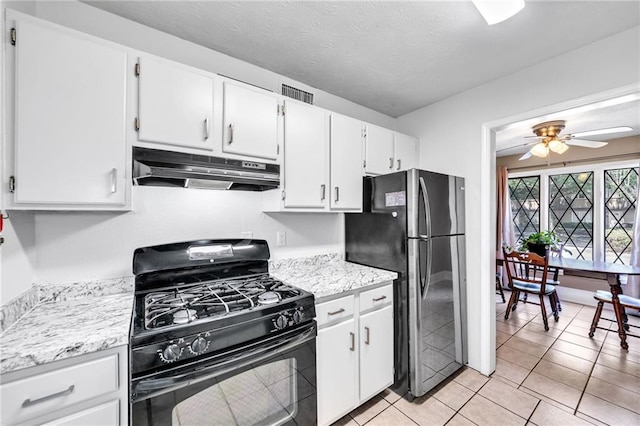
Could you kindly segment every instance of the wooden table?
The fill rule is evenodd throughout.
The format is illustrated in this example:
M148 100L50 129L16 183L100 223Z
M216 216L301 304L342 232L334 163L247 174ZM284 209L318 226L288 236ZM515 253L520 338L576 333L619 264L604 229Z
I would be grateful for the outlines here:
M620 279L620 275L640 275L640 267L634 266L578 259L550 257L548 266L563 269L563 274L567 275L590 278L606 280L610 286L612 297L612 302L618 326L618 332L620 339L622 348L628 349L628 345L626 341L626 334L623 320L626 315L624 309L620 304L618 295L622 294Z

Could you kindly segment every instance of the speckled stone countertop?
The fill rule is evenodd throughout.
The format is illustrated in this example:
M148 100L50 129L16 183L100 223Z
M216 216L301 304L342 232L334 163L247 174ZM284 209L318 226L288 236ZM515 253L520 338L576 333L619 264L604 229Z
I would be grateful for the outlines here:
M114 286L94 282L88 285L50 286L41 291L41 301L0 335L0 373L4 374L16 370L128 344L133 298L133 291L114 293ZM126 290L129 283L123 278L120 290Z
M313 293L317 301L320 299L327 298L368 286L372 286L397 279L397 273L364 266L344 261L340 254L331 254L302 258L296 258L270 261L269 270L271 275L286 283Z

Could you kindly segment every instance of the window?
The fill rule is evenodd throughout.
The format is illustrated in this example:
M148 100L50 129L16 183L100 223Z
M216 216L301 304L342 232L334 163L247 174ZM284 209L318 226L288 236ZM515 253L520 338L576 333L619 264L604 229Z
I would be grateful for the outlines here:
M605 261L610 262L629 264L632 240L633 224L635 217L635 211L637 207L638 168L607 169L604 173L605 201L604 221L605 237Z
M531 233L540 230L552 230L556 232L567 250L563 255L569 257L628 264L630 259L631 240L637 203L639 169L637 161L631 162L624 162L575 167L567 167L543 170L537 173L510 173L509 184L515 235L520 241Z
M540 176L528 176L530 177L510 178L509 182L512 216L514 224L514 233L518 241L525 238L525 236L538 231L540 227Z
M556 233L571 257L585 259L592 259L593 233L593 172L581 172L577 173L559 174L549 176L549 213L548 228Z

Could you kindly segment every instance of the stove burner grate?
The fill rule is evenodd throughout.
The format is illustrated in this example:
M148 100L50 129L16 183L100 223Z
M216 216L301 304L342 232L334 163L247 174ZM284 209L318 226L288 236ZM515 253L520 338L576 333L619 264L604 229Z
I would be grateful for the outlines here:
M253 308L260 305L274 304L284 299L299 295L300 291L281 282L267 275L261 275L253 277L244 277L206 282L166 291L148 293L144 299L145 329L155 329L172 325L187 323L201 319L226 315L230 313Z

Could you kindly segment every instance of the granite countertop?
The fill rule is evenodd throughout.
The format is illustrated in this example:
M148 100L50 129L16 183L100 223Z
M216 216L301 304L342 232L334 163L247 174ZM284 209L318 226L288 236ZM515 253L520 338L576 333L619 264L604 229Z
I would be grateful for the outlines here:
M50 285L40 286L36 304L7 327L0 336L0 374L127 344L129 340L129 331L133 302L133 278L128 278L86 283L77 283L64 286ZM397 273L345 262L339 254L317 256L270 261L270 274L286 283L313 293L317 300L395 280ZM34 297L29 295L30 303Z
M397 278L397 273L356 264L344 261L339 254L323 255L304 258L296 258L271 261L269 267L271 275L286 283L313 293L317 301L321 299L356 290L364 287L377 285Z
M0 336L0 375L20 369L30 367L123 345L128 344L130 323L133 303L133 291L110 294L101 294L84 289L72 296L62 297L70 291L61 290L52 292L50 286L44 299L4 331Z

